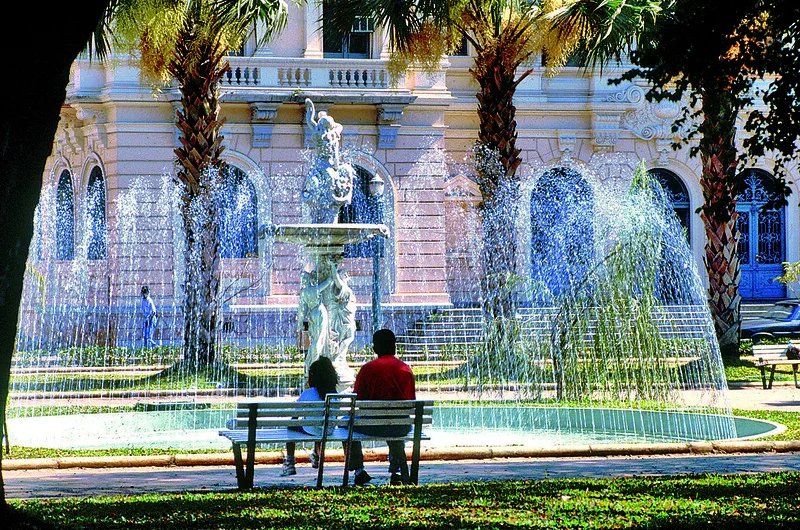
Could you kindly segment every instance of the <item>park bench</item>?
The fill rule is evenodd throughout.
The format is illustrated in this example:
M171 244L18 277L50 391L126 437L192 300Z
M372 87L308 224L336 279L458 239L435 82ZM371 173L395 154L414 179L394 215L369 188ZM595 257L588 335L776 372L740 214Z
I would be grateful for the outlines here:
M774 377L777 366L792 366L795 387L800 388L797 375L800 364L800 360L796 359L777 358L767 359L761 357L755 365L760 369L762 380L762 385L764 389L771 389L773 385ZM769 368L769 379L767 382L766 373L767 368Z
M317 480L317 488L322 487L325 461L325 446L331 442L341 442L347 447L354 441L400 440L413 442L411 470L404 461L401 476L405 483L416 484L418 477L421 441L431 439L423 431L423 427L432 425L433 400L406 400L386 401L356 400L355 394L328 394L325 401L291 402L281 402L260 400L244 401L237 404L236 415L219 434L231 440L239 490L253 488L255 449L258 444L284 444L288 442L321 442ZM373 436L355 432L354 427L361 426L409 425L413 426L407 435L399 437ZM349 451L345 451L345 459L342 486L347 487L349 472ZM292 429L299 427L309 427L320 434L310 434ZM243 459L242 446L247 451Z
M756 366L760 369L762 381L762 385L764 389L772 389L776 368L780 366L791 366L794 378L795 386L799 388L797 375L800 364L800 360L787 358L787 344L753 344L753 355L759 357ZM766 371L769 370L769 379L767 380Z

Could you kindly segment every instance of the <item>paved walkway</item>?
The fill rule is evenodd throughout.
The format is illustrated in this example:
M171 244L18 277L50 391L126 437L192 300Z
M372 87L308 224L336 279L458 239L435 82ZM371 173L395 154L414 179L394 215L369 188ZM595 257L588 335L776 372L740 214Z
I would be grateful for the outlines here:
M551 478L601 478L635 476L670 476L701 473L735 474L777 471L800 471L800 452L775 454L641 457L520 459L493 459L489 461L470 460L454 462L423 462L420 467L420 484L496 480L539 480ZM197 491L231 491L237 487L233 466L198 466L194 467L83 469L44 469L4 472L6 494L9 499L75 497ZM316 472L307 465L298 466L298 475L291 477L279 477L280 465L264 465L255 467L255 487L313 487L316 483ZM376 486L386 485L388 477L385 464L369 463L366 467ZM343 466L326 464L325 486L341 485Z

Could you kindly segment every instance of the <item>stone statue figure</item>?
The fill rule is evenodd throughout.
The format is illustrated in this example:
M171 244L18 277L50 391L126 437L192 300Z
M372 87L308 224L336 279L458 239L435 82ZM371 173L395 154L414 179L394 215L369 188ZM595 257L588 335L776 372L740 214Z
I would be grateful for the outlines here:
M355 317L357 308L355 296L348 283L349 278L346 272L333 265L331 272L331 277L333 281L332 287L325 293L329 300L328 304L330 328L332 337L331 354L333 364L339 376L339 392L345 391L353 384L355 377L355 372L347 363L347 352L355 337L356 325Z
M310 343L305 358L305 372L307 376L311 364L321 356L330 357L331 351L329 313L323 301L323 293L332 286L333 280L329 277L322 281L317 278L317 274L304 270L301 274L302 288L299 295L298 316L298 332L302 332L304 320L308 320L308 332Z
M312 223L337 223L339 211L343 205L349 204L352 198L355 170L351 165L341 161L340 146L342 126L324 111L316 112L313 102L307 98L305 102L307 108L306 121L312 133L312 138L315 148L313 166L307 175L301 194L302 199L309 207Z

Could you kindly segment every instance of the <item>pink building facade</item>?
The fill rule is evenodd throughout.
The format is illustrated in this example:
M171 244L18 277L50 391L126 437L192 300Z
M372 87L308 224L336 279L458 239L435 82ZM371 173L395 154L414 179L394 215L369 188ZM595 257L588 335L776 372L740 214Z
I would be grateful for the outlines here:
M291 8L289 26L267 49L248 44L241 55L230 56L231 72L222 84L225 158L248 190L250 222L261 225L303 222L299 192L308 166L305 97L344 125L343 147L363 175L377 175L387 183L380 201L383 222L391 229L381 259L381 301L387 324L400 329L434 308L479 305L480 250L479 193L471 177L467 154L477 138L476 85L469 73L470 55L443 57L439 72L408 71L394 86L388 81L386 35L369 24L341 47L324 45L324 30L316 30L320 7ZM158 306L167 313L179 310L183 278L178 214L168 198L178 132L173 122L180 100L176 89L165 89L156 94L140 80L134 61L121 56L107 63L76 61L52 154L47 163L37 228L39 236L29 259L45 287L28 289L29 312L23 314L23 328L34 335L36 308L61 304L64 310L106 315L87 325L100 342L128 337L141 285L149 285ZM689 243L700 264L705 233L695 211L702 202L699 161L689 157L688 148L675 151L670 146L683 133L670 130L679 109L672 104L646 102L643 85L609 85L625 68L611 68L599 74L568 67L553 78L537 67L516 93L518 143L525 161L518 173L523 184L516 238L520 275L533 271L531 206L543 177L562 167L578 174L594 197L593 207L606 207L629 186L634 169L641 160L674 184L675 208L684 217ZM292 326L304 261L300 247L258 238L246 252L234 252L223 259L223 333L278 337ZM796 294L766 281L780 273L780 262L800 260L800 213L794 184L788 206L774 219L759 218L759 178L769 178L770 159L754 167L753 193L741 204L752 217L747 229L754 255L745 266L749 299L777 299ZM368 330L373 264L371 256L344 258L360 305L359 324ZM164 341L174 336L175 330L161 329ZM789 181L797 182L797 168L792 166Z

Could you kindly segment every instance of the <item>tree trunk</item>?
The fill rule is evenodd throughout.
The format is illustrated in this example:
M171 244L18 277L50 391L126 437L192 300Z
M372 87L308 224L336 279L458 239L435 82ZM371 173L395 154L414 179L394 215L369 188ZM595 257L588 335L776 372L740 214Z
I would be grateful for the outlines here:
M480 385L488 382L490 391L515 388L524 378L525 363L518 356L517 348L519 329L515 318L517 290L515 229L520 191L516 171L521 162L520 151L515 145L517 135L513 97L518 83L528 75L516 76L517 65L509 54L497 53L503 46L482 48L471 71L481 89L478 94L479 138L474 150L476 174L482 197L481 218L483 236L481 288L485 336L481 350L465 368L465 375Z
M513 318L516 306L513 280L516 268L516 252L515 229L520 191L516 171L521 162L520 151L515 145L517 135L513 97L518 84L524 76L516 79L516 69L504 63L502 54L493 54L485 49L476 59L476 65L472 72L482 90L477 94L480 125L478 144L475 149L476 172L482 197L481 207L483 238L482 263L484 268L481 283L484 312L489 321L505 318Z
M26 54L25 77L18 83L6 84L4 90L6 105L0 125L0 217L3 223L3 236L0 240L0 415L5 418L9 390L11 361L14 351L25 266L33 230L33 215L42 189L42 178L47 158L51 153L61 108L64 102L71 64L87 42L93 28L105 9L106 1L93 0L79 3L53 3L44 10L40 4L19 4L14 13L15 31L3 32L4 49L10 50L19 45L18 35L35 35L39 37L40 50ZM0 473L0 520L9 521L2 477ZM0 447L0 470L3 451Z
M180 84L183 112L177 112L177 125L181 133L181 146L175 150L180 166L177 177L184 184L184 197L182 211L186 242L184 295L184 341L185 359L204 367L215 362L215 343L220 281L219 234L219 195L221 188L221 172L223 165L220 156L224 149L220 132L225 120L221 117L218 84L228 67L224 57L225 50L218 41L206 39L193 32L194 25L191 20L183 30L176 46L176 58L170 66L171 72ZM198 63L191 58L200 56L208 59Z
M709 280L708 298L717 336L722 354L726 356L738 356L741 298L739 293L740 267L737 248L739 237L736 209L737 153L735 143L735 124L737 109L727 90L721 87L712 87L702 93L704 120L700 127L701 139L699 147L702 165L701 185L704 197L704 203L701 214L706 233L705 254L704 258Z

